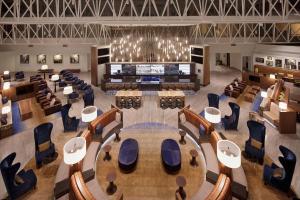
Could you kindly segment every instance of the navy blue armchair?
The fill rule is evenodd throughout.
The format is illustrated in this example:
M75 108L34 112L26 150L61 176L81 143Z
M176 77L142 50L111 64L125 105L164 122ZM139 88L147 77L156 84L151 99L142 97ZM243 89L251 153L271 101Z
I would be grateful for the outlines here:
M208 93L207 98L208 96L209 107L212 107L219 108L219 95L211 93Z
M77 118L75 117L70 118L68 114L69 110L71 106L71 104L64 104L66 105L62 106L61 110L61 114L64 128L64 132L73 131L77 131L77 130L79 123L79 119L75 119Z
M13 162L16 156L16 155L15 151L1 161L0 166L3 179L10 199L16 199L25 193L33 188L35 188L37 181L36 175L34 173L31 169L26 171L22 169L19 173L17 173L20 167L20 163L13 164Z
M279 189L285 192L289 192L290 187L292 180L295 168L296 162L296 157L294 153L290 150L284 146L280 145L279 148L283 156L281 156L278 158L282 166L282 167L277 166L274 162L270 165L272 166L266 165L264 166L264 170L263 177L264 183L270 185Z
M84 107L91 106L95 105L94 104L94 94L93 90L88 90L86 91L85 92L85 93L83 97L84 101Z
M53 128L53 124L51 123L44 123L42 124L41 124L34 129L35 149L35 155L37 168L39 168L44 160L45 159L53 157L55 154L55 146L53 142L52 144L51 137L51 133Z
M230 116L228 116L226 115L223 119L222 117L222 122L224 126L225 130L237 130L239 118L240 110L240 106L235 103L231 102L229 102L229 105L231 109L232 113Z
M265 149L265 137L266 127L262 124L258 122L251 120L250 119L247 123L248 128L250 133L249 138L246 142L245 145L245 151L246 155L259 161L260 164L262 164L264 159Z

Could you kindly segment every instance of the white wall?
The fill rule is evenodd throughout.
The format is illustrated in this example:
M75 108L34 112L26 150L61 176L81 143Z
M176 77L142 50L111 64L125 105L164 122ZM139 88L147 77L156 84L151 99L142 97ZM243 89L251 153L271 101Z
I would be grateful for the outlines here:
M36 45L32 47L25 45L13 45L9 46L0 46L0 70L8 69L12 71L37 71L42 65L37 63L37 55L42 54L46 54L46 63L49 67L54 69L58 71L69 68L75 69L79 69L82 71L88 71L90 63L89 58L90 60L90 45L69 45L68 47L64 47L61 45ZM57 54L63 54L63 64L53 64L53 56ZM30 59L29 64L20 64L20 55L29 53ZM70 56L73 54L79 54L79 64L70 64Z
M228 45L222 44L216 44L212 45L209 46L211 46L210 51L210 59L211 71L212 71L216 70L216 53L226 53L235 54L240 58L237 58L237 60L242 60L242 56L251 56L253 55L253 51L255 47L255 45L253 44L238 44L235 46ZM242 69L242 66L236 66L237 68ZM240 61L240 65L242 65L242 62ZM240 55L237 55L238 54Z
M242 57L240 53L230 53L230 67L237 69L241 71L242 71Z

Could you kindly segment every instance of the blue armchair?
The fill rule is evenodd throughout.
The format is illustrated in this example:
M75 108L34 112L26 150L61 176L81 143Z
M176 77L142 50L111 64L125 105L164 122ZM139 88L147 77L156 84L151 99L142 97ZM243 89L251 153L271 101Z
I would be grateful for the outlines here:
M248 128L250 133L249 138L246 142L245 145L245 151L246 155L259 161L260 164L262 164L264 159L265 149L265 137L266 127L262 124L258 122L251 120L250 119L247 123Z
M55 154L55 146L53 142L52 144L51 137L51 133L53 128L53 124L51 123L44 123L42 124L41 124L34 129L35 149L35 156L37 168L39 168L44 160L44 159L53 157Z
M280 162L282 166L282 167L277 166L274 162L270 165L272 166L266 165L264 167L263 179L265 184L268 184L281 190L285 192L289 192L290 187L292 180L295 168L296 162L296 157L294 153L290 150L284 146L280 145L279 148L283 156L278 157Z
M77 130L79 123L80 120L75 117L70 118L68 115L69 110L71 106L71 104L64 104L66 105L62 106L61 111L62 120L64 128L64 132L73 131L77 131Z
M219 95L211 93L208 93L207 98L208 96L209 107L212 107L219 108Z
M223 119L222 117L222 122L224 126L225 130L237 130L239 118L240 110L240 106L235 103L231 102L229 102L229 105L231 109L232 113L230 116L228 116L226 115Z
M84 107L91 106L95 105L94 104L94 94L93 90L88 90L86 91L85 92L85 93L83 97L84 101Z
M1 161L0 166L3 179L10 199L16 199L25 193L33 188L35 188L37 181L36 175L34 173L31 169L26 171L22 169L18 174L17 172L20 167L20 163L12 164L16 156L16 155L15 151Z

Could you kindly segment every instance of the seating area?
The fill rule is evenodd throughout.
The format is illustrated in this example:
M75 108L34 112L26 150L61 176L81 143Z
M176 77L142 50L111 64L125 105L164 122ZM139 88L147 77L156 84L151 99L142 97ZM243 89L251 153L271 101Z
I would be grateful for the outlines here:
M0 200L175 200L300 200L300 195L300 77L300 0L85 0L0 0Z

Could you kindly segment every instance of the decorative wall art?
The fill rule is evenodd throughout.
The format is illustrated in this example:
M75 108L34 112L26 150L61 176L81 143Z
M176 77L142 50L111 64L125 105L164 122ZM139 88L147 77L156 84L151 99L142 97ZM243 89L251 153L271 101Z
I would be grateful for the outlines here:
M282 67L282 60L280 59L275 59L275 67Z
M294 59L285 59L285 68L290 69L296 69L296 60Z
M273 66L273 61L269 60L266 60L266 65L269 66Z
M53 63L56 64L62 64L63 62L63 58L62 54L57 54L55 55L54 55L53 59Z
M70 57L70 63L73 64L79 64L79 54L72 54Z
M46 55L44 54L40 54L38 55L37 56L37 63L40 64L46 64Z
M29 64L29 55L27 54L24 54L20 55L20 64Z
M257 63L264 63L264 58L258 57L256 57L255 60Z
M267 56L267 60L272 60L272 56Z

